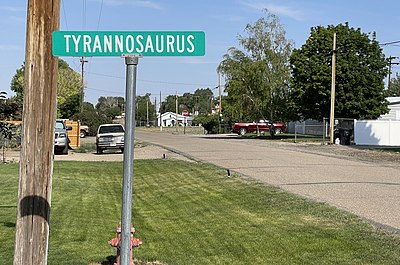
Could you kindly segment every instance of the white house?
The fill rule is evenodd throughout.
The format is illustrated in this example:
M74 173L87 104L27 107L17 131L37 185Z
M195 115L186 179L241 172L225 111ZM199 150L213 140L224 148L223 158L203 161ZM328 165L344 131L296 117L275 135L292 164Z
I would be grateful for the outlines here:
M382 115L379 119L375 120L355 120L354 127L354 142L358 145L367 145L390 146L400 146L400 97L388 97L387 99L389 102L389 113Z
M190 126L192 125L193 117L188 116L184 116L180 114L177 115L177 117L176 117L176 113L172 112L167 112L160 115L160 113L157 114L158 126L167 127L174 127L177 119L179 125L183 125Z
M389 98L385 98L389 101L389 113L386 114L381 116L379 119L380 120L400 120L400 97L387 97Z

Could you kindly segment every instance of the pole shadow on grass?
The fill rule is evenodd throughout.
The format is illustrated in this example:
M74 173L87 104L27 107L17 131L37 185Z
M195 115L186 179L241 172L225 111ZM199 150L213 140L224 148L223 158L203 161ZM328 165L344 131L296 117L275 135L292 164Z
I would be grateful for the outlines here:
M6 227L11 228L15 228L16 224L15 222L2 222L3 226Z

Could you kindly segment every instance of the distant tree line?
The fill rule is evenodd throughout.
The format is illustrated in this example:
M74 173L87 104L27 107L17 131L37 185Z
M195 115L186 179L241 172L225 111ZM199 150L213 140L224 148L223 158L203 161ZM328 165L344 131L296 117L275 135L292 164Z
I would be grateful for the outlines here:
M265 15L253 24L248 24L245 28L244 34L238 36L239 47L230 47L216 70L225 78L223 102L218 101L211 88L199 88L193 93L185 93L181 95L167 95L161 103L157 104L160 112L175 112L178 102L178 114L185 110L197 117L195 121L211 128L215 128L217 123L229 123L237 121L251 121L262 119L285 121L310 119L321 120L325 117L329 117L331 92L332 53L336 52L336 89L335 116L344 118L367 119L375 119L388 111L388 103L385 98L391 96L400 96L400 77L397 73L385 89L384 80L389 70L388 63L374 33L363 33L360 28L355 29L347 23L334 25L312 27L308 39L300 48L294 50L294 43L286 38L286 33L278 17L265 10ZM114 117L125 112L125 102L123 97L100 97L96 105L85 102L81 113L80 108L82 87L81 76L69 67L67 63L60 59L59 64L58 89L57 93L58 107L57 114L58 118L78 119L90 127L93 134L98 124L111 122ZM16 73L11 82L11 88L17 95L6 99L4 92L0 98L0 120L21 119L24 81L24 65ZM156 120L156 102L151 100L151 93L136 97L136 120L146 124ZM214 108L222 103L222 115L212 115ZM337 36L336 51L332 50L334 32Z

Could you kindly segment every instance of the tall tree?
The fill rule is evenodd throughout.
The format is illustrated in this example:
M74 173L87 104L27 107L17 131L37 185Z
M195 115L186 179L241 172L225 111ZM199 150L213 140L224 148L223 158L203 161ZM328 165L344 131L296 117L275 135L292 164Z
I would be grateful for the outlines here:
M180 112L184 109L189 110L187 111L192 112L194 109L195 98L193 94L188 92L186 93L185 93L181 96L178 99L178 101Z
M399 73L396 73L396 77L391 79L390 82L390 84L387 91L387 96L390 97L400 97L400 77Z
M236 112L227 114L238 120L250 120L264 118L264 117L272 120L284 120L288 116L286 105L288 95L290 76L289 57L293 46L293 42L285 38L286 33L277 16L272 14L265 10L266 18L261 18L253 24L248 24L245 29L247 35L238 37L242 49L233 47L229 49L223 60L218 67L218 71L224 75L226 81L225 90L228 94L228 99L227 104L234 104L232 108L227 108L225 103L225 111L232 110Z
M98 102L96 105L96 109L100 115L104 115L111 119L112 119L116 116L121 115L124 111L124 109L125 101L123 97L113 97L109 96L107 97L101 96L103 97L98 98Z
M22 101L23 97L24 85L24 67L25 69L24 63L20 68L16 70L16 74L13 77L11 81L11 90L15 92L18 99Z
M13 97L6 99L1 99L1 96L0 99L0 120L21 120L22 118L22 101L17 98L18 97Z
M155 120L155 108L150 99L150 93L148 93L143 96L137 96L136 99L136 120L138 121L142 121L147 122L147 117L149 120L149 122Z
M193 97L193 105L194 113L198 112L200 114L204 114L211 113L211 109L215 106L215 101L213 93L211 89L209 88L199 88L194 92Z
M71 118L75 114L79 112L79 103L80 105L82 83L80 74L71 69L66 62L59 58L58 63L58 70L59 68L57 83L57 108L58 106L57 115L60 118ZM11 84L11 90L15 92L17 99L22 100L23 96L24 88L24 70L25 66L23 64L21 68L17 69L15 74L12 79Z
M59 60L58 64L59 68L57 83L57 116L60 118L71 118L74 114L79 113L80 109L81 95L81 90L82 86L81 79L81 75L70 68L66 62L60 59Z
M181 113L183 109L187 109L189 112L203 114L211 113L211 110L214 106L215 102L213 93L210 88L199 88L193 93L185 93L181 96L178 96L178 112ZM161 113L168 112L176 112L176 95L168 95L161 105Z
M347 23L335 26L331 25L327 27L320 26L311 28L311 33L305 44L299 49L295 49L292 54L291 59L293 82L292 98L293 108L303 118L321 120L325 117L329 117L330 109L331 85L331 58L333 42L333 33L336 32L337 36L336 76L335 117L373 119L388 111L383 81L387 73L387 62L376 39L375 33L371 34L362 33L360 29L351 28Z
M175 112L176 110L176 95L168 95L162 103L161 106L161 113L170 112Z
M112 118L114 117L111 118L104 114L97 111L96 110L92 104L88 102L84 102L83 105L83 111L79 113L74 116L74 120L80 120L82 124L87 125L89 128L89 134L92 135L96 135L99 125L107 123L112 123Z

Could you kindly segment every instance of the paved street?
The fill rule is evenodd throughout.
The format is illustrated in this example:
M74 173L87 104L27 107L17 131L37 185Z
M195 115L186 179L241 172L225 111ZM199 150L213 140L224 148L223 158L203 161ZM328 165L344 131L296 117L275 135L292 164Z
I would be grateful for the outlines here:
M328 203L351 212L380 226L400 233L400 165L392 164L364 162L356 159L350 159L344 156L338 156L333 153L328 154L322 153L308 152L307 148L297 149L295 144L285 143L278 141L265 141L246 139L235 136L202 136L176 135L153 132L136 131L135 137L140 140L160 145L198 160L212 163L219 166L259 180L305 197Z

